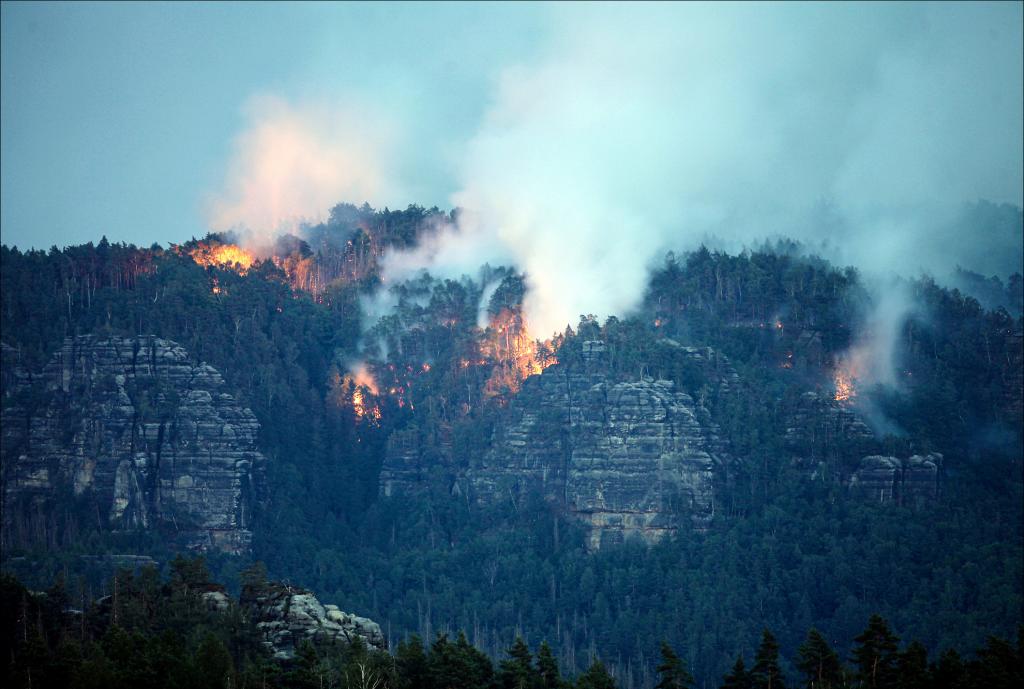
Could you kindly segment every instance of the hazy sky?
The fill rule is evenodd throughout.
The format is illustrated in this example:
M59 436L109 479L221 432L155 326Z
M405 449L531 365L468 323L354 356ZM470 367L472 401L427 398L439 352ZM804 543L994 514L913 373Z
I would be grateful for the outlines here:
M402 174L408 195L390 201L403 207L409 203L446 205L453 190L452 157L478 123L501 65L526 59L543 39L539 7L479 5L271 3L2 3L2 212L0 227L4 244L43 247L107 238L144 244L182 240L207 232L207 197L216 194L228 169L234 140L246 127L246 112L252 99L268 96L294 103L363 103L380 117L401 122ZM310 216L327 209L308 209Z
M458 235L390 264L460 271L482 260L514 262L531 274L530 311L545 328L582 313L618 314L637 301L649 263L666 248L680 248L712 235L735 247L780 233L830 247L830 257L860 265L939 270L954 266L962 232L948 232L961 205L981 198L1022 205L1022 80L1022 3L566 5L482 4L26 4L4 2L2 20L2 239L7 244L42 247L107 238L144 244L184 240L209 230L240 225L268 234L300 217L322 217L336 201L463 206L473 211ZM1020 239L994 254L1013 264Z

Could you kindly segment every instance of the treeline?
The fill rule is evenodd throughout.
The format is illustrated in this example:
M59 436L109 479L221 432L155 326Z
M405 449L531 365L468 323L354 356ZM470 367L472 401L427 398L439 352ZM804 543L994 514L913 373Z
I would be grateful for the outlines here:
M349 645L301 643L293 659L276 660L262 642L259 629L243 608L230 602L217 605L210 601L228 601L222 587L211 582L202 560L178 558L171 562L166 580L152 567L119 571L110 584L111 594L95 601L75 600L60 580L45 592L31 592L10 576L0 577L0 654L3 658L2 686L13 688L193 688L370 689L614 689L619 685L599 657L591 658L588 669L574 677L563 676L556 655L545 641L533 651L518 637L496 664L460 632L454 639L440 632L427 647L416 634L400 642L392 655L368 649L357 636ZM1016 646L993 636L968 659L952 648L931 661L924 646L914 641L903 646L884 619L875 614L855 640L848 663L843 661L823 634L812 628L795 653L796 676L786 677L780 664L780 646L767 628L749 666L741 655L719 685L723 689L784 689L788 686L812 689L1010 689L1024 680L1020 634ZM692 689L697 685L686 661L664 640L655 674L638 683L656 689ZM246 571L243 597L258 585L258 566Z

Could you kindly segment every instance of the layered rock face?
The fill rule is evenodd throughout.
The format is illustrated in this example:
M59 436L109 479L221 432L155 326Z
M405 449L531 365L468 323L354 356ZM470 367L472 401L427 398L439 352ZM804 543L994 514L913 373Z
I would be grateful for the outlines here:
M894 502L904 504L923 499L934 499L938 493L938 475L944 457L938 453L931 453L925 456L917 455L902 459L891 456L873 455L864 457L856 471L850 476L849 487L852 492L862 495L866 499L883 503Z
M308 590L277 583L263 585L258 591L247 590L240 601L243 607L253 618L267 648L277 660L289 660L295 657L295 651L305 640L317 645L349 645L358 637L369 648L375 650L385 650L387 645L377 622L341 611L334 605L324 605Z
M30 542L41 530L32 515L52 513L72 495L89 504L101 526L114 530L159 528L167 531L183 547L241 553L248 550L251 538L250 523L265 460L257 448L258 421L227 392L221 374L208 365L191 361L186 351L174 342L150 337L137 338L84 336L68 338L41 374L33 376L6 364L2 441L5 543ZM8 348L4 352L5 361L12 355Z
M713 473L725 453L706 412L687 394L677 389L672 381L647 378L618 382L608 375L602 342L586 342L583 346L583 364L570 368L558 363L527 379L495 430L490 449L455 471L453 490L466 493L479 504L494 504L506 500L518 505L532 494L564 505L590 526L590 544L593 549L634 534L652 542L681 527L703 527L713 511ZM416 490L425 479L426 465L412 438L395 438L382 472L381 491L388 496Z
M834 462L841 464L854 465L867 453L874 449L877 443L875 435L858 414L851 409L815 392L806 392L800 398L794 412L787 421L784 438L786 446L796 460L803 463Z

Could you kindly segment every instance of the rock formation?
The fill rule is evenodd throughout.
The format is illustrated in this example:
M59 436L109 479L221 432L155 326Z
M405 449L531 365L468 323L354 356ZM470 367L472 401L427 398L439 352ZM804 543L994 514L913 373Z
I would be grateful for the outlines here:
M704 526L713 512L713 479L715 466L724 460L724 451L706 411L671 381L644 377L637 380L615 380L607 370L602 342L584 342L580 366L554 365L527 379L495 429L490 449L461 467L454 478L454 489L485 505L507 500L517 505L533 494L561 504L589 525L591 548L635 534L651 542L683 526ZM427 469L410 437L395 440L382 473L381 490L388 496L416 490Z
M168 532L181 547L247 552L251 538L250 523L265 460L257 448L258 423L251 412L234 401L218 371L205 364L193 362L185 350L173 342L152 337L104 337L88 335L68 339L40 374L32 376L10 362L14 351L4 347L2 442L5 544L16 544L56 538L44 517L75 505L87 512L92 524L111 530L160 529Z
M784 440L786 447L797 461L811 465L822 462L832 462L838 465L853 465L868 452L875 450L876 440L873 432L853 409L815 392L806 392L801 396L786 423Z
M358 638L371 650L385 650L387 645L377 622L341 611L336 605L324 605L309 591L275 582L262 585L255 589L247 588L243 593L241 601L244 610L252 617L267 649L279 660L289 660L295 657L295 651L305 640L317 645L348 645Z
M917 455L902 459L891 456L873 455L864 457L856 470L850 477L849 485L850 491L861 495L866 499L883 503L894 502L905 504L922 499L934 499L938 493L938 474L944 457L938 453L931 453L925 456Z

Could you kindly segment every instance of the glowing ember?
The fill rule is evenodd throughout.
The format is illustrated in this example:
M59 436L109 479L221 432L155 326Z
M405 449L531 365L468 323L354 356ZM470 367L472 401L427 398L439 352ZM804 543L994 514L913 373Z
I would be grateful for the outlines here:
M834 400L838 402L848 402L855 398L857 393L854 384L854 378L847 371L839 370L836 374L834 382L835 388Z
M487 337L481 347L484 358L490 360L496 364L484 391L489 396L500 395L502 391L517 392L521 387L522 382L527 376L539 374L547 367L558 362L553 355L554 348L551 341L541 343L530 335L528 328L520 313L506 309L491 319L491 324L487 331Z
M214 244L200 241L197 246L189 252L190 257L198 264L208 268L212 266L232 268L243 274L252 266L255 260L254 256L237 245L231 244Z
M352 397L352 407L357 419L360 420L365 418L375 422L381 420L381 412L379 406L370 402L369 396L377 396L379 392L375 379L364 364L360 363L353 369L351 373L345 376L345 382L351 384L353 388Z

